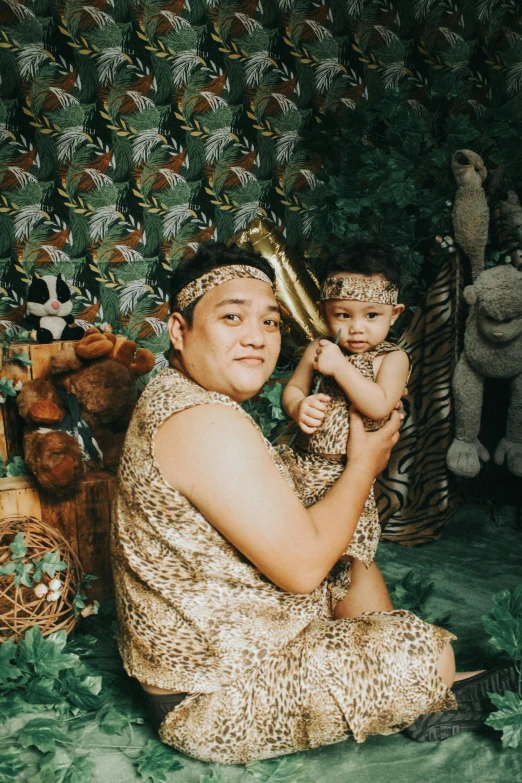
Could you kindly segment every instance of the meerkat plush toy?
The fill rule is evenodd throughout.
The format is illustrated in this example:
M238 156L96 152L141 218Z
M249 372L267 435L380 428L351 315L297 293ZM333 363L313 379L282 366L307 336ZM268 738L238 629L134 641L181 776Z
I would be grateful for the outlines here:
M49 343L55 340L74 340L81 339L84 334L84 329L74 323L74 317L71 313L72 309L71 293L67 284L58 273L58 276L45 275L39 278L34 275L28 289L27 313L26 318L28 325L36 331L36 338L39 343Z

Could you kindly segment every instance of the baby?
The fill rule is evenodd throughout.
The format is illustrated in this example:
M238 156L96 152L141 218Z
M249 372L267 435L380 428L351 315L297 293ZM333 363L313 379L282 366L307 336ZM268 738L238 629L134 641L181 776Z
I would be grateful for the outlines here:
M363 414L366 430L374 430L382 426L400 400L410 372L410 361L407 353L386 340L390 328L404 309L404 304L398 304L399 268L391 251L377 244L367 243L339 250L327 259L326 273L321 292L322 308L331 338L337 338L338 345L327 339L317 339L309 345L283 393L283 405L288 415L297 422L301 430L294 444L290 468L301 500L307 507L320 499L340 476L346 462L346 446L351 402ZM373 560L381 532L372 488L349 548L344 552L369 566ZM313 393L319 382L319 393Z

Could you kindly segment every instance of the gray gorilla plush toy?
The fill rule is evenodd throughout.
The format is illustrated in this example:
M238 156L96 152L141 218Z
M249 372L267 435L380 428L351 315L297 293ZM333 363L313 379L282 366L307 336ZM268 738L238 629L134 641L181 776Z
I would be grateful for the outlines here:
M508 411L505 435L501 440L494 453L494 460L498 465L506 461L509 472L522 477L522 272L509 263L483 271L464 291L464 298L471 307L466 324L463 353L456 367L452 381L456 423L456 436L447 454L447 467L457 475L472 478L480 472L480 460L489 461L489 454L478 439L481 419L484 378L500 378L511 379L511 397Z

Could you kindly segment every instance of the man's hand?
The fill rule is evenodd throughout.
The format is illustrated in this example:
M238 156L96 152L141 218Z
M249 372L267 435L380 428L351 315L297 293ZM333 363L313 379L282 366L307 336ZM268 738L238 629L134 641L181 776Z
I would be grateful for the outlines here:
M314 361L314 370L329 376L335 377L340 368L344 366L346 360L339 346L328 340L322 339L319 343Z
M297 422L302 431L307 434L313 434L318 428L322 422L325 416L327 407L330 397L327 395L320 393L315 395L311 395L303 399L299 406Z
M347 460L368 461L368 467L375 477L382 472L388 463L392 450L398 441L400 436L399 430L405 415L394 409L387 423L380 429L374 432L365 432L363 421L360 413L352 406L350 410L350 428L347 446Z

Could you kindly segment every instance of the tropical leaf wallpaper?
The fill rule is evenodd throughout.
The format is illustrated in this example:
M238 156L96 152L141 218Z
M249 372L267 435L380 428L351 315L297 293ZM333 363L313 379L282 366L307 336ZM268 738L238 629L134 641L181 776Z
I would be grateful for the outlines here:
M265 216L284 230L288 242L306 256L321 258L333 235L356 234L382 236L397 243L412 280L443 251L432 237L449 231L453 185L448 160L457 146L472 146L513 180L522 172L519 132L522 109L522 66L521 3L514 0L224 0L0 0L0 322L23 325L26 290L31 274L62 274L74 291L74 313L81 324L111 322L155 352L158 367L165 363L168 273L183 258L192 256L199 243L210 238L227 239L257 216Z

